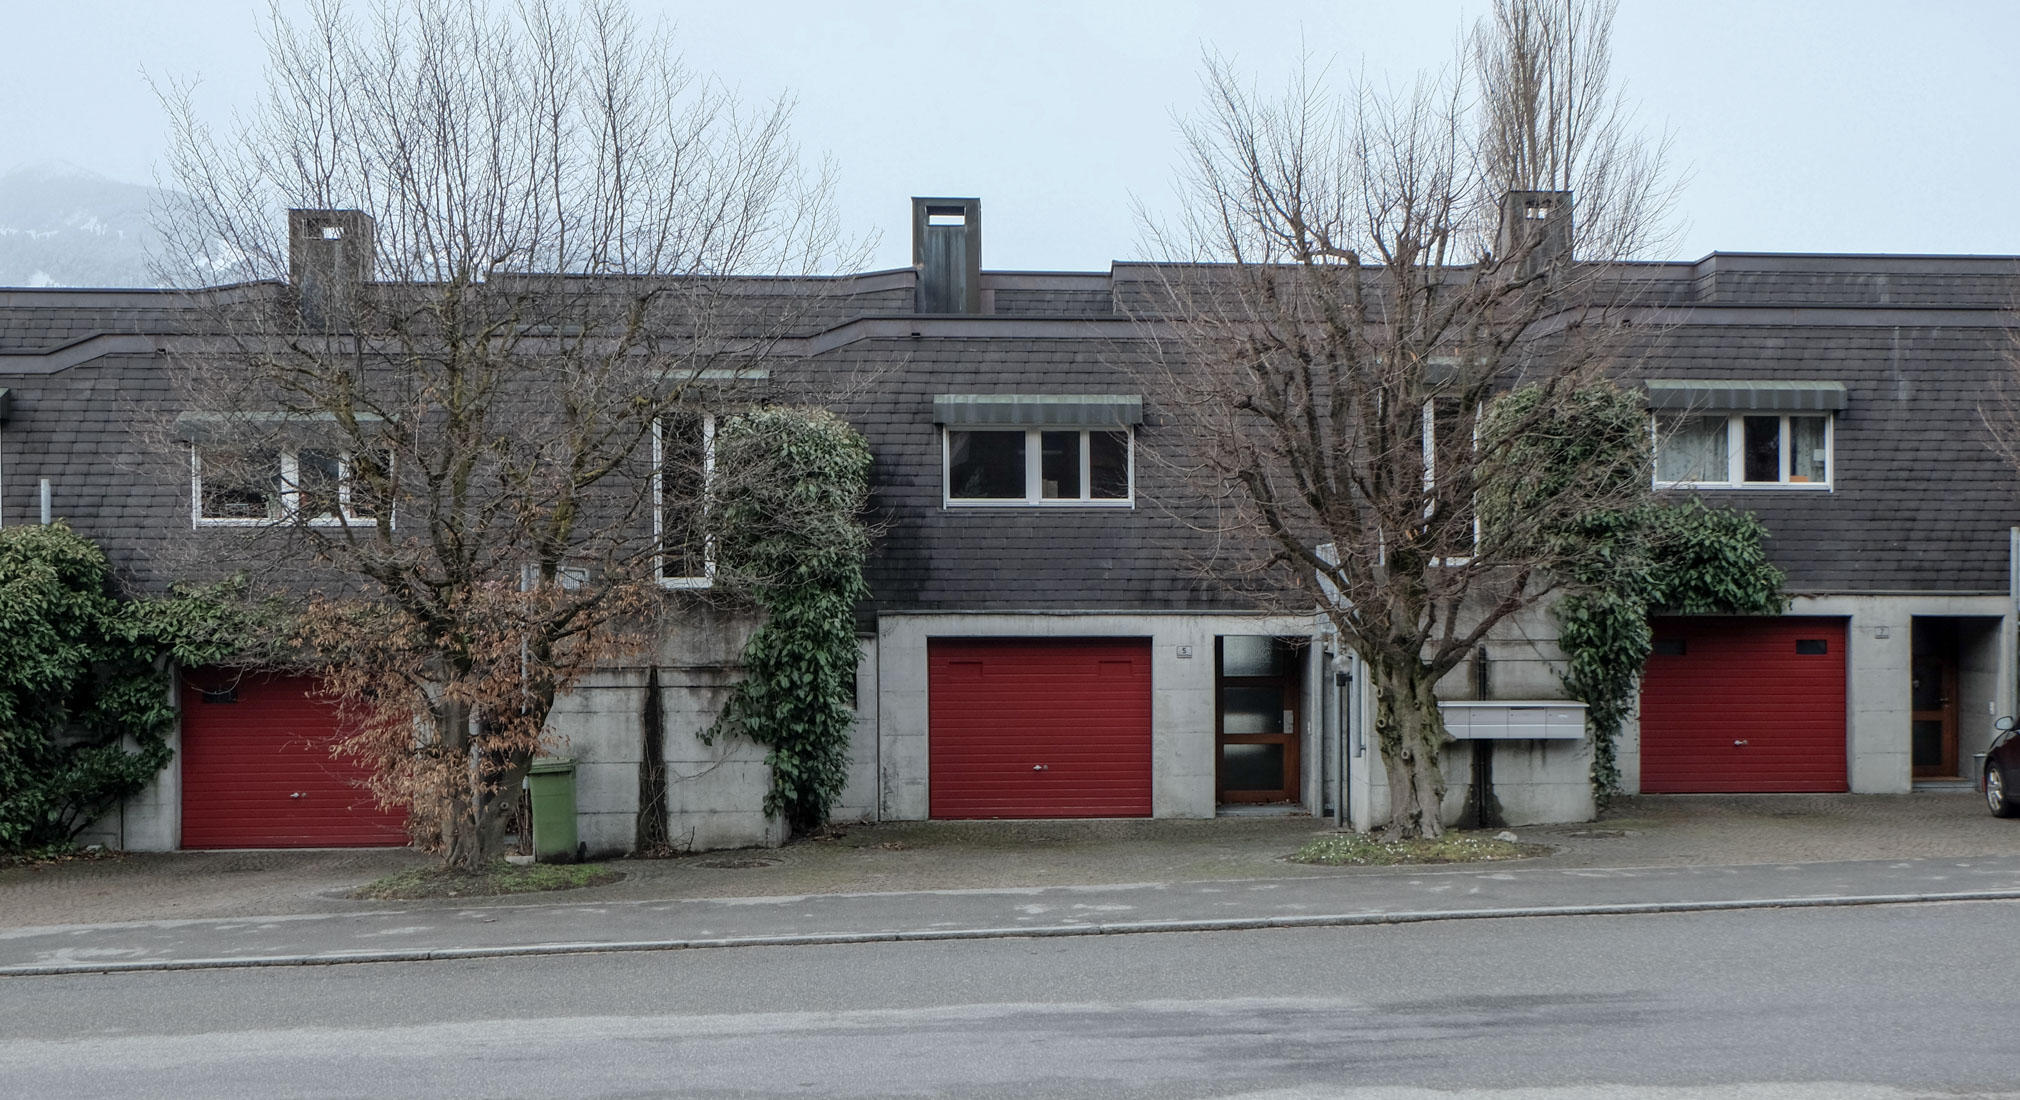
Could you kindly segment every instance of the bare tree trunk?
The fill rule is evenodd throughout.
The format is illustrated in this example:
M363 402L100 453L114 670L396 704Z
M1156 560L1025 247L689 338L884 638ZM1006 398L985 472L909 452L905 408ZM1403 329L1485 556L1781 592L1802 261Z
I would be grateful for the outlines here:
M516 802L519 790L530 768L531 754L523 750L499 756L485 772L491 779L477 778L473 798L476 809L471 821L474 855L478 861L475 868L465 866L464 870L479 870L503 857L506 848L505 837L512 809Z
M443 701L436 710L437 733L445 766L460 769L461 781L443 784L444 795L439 822L444 859L448 866L472 873L480 871L486 864L474 827L476 815L474 772L470 758L470 716L467 706L453 701Z
M1439 763L1444 745L1449 739L1434 691L1435 677L1420 659L1370 659L1368 667L1379 692L1376 717L1377 739L1387 776L1390 800L1390 817L1384 836L1390 840L1412 837L1435 838L1443 834L1441 809L1446 787Z

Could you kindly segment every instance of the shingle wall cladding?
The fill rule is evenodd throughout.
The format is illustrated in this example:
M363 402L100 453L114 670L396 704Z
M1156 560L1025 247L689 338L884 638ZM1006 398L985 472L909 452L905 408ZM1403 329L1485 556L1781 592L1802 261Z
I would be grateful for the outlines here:
M774 326L766 318L787 310L790 317L789 332L793 335L805 335L825 330L858 317L909 314L916 309L916 291L910 283L902 285L838 294L818 294L774 301L758 298L752 299L755 331L766 331Z
M0 426L0 524L13 525L39 521L41 479L50 480L53 515L102 546L122 580L141 590L161 590L174 581L211 582L241 571L253 573L261 585L334 591L348 583L304 547L290 547L294 532L286 528L192 525L192 455L174 427L178 406L165 355L106 355L58 372L30 374L0 372L0 386L9 389L13 407L8 421Z
M1929 297L1928 304L1979 308L1978 320L1957 312L1906 327L1882 326L1861 309L1789 312L1741 307L1669 329L1637 374L1648 377L1829 379L1849 387L1849 407L1837 422L1834 491L1739 490L1704 493L1711 501L1754 510L1774 531L1770 550L1796 591L2006 591L2006 529L2020 521L2013 474L1989 450L1978 410L1994 381L2005 378L2008 338L1987 306L2008 304L2003 262L1834 258L1805 270L1806 258L1719 257L1703 263L1749 304L1797 305L1876 290L1874 270ZM876 596L885 609L1182 609L1239 605L1191 576L1182 549L1200 542L1163 508L1190 498L1185 487L1138 451L1136 508L944 508L940 443L931 400L938 393L1139 393L1146 388L1130 372L1143 347L1139 328L1117 318L1068 338L1044 317L1116 315L1098 306L1108 279L1043 277L997 285L997 326L1025 311L1032 336L853 340L806 364L811 372L853 379L858 394L843 410L866 432L876 458L874 502L884 529L870 572ZM149 355L113 355L53 373L12 373L0 362L0 384L14 391L15 415L0 431L0 521L33 521L38 479L51 478L58 513L105 546L123 572L150 586L202 571L237 534L213 529L190 531L186 456L135 420L170 401L161 359ZM182 323L155 296L106 293L0 292L0 354L47 350L99 332L174 331ZM911 311L910 281L886 273L867 279L859 293L805 310L806 325ZM1139 439L1150 447L1172 447L1153 405ZM1663 291L1702 280L1675 265L1653 274ZM1140 274L1113 281L1119 298L1147 289Z
M2020 274L1952 272L1713 271L1697 280L1697 300L1708 303L1940 306L1955 308L2001 308L2020 302Z
M932 396L943 393L1132 394L1145 390L1129 369L1139 353L1127 325L1117 325L1117 339L865 340L824 357L821 369L877 378L872 391L844 410L865 434L875 458L873 508L883 530L869 571L880 610L1196 609L1238 605L1189 577L1177 547L1191 542L1181 523L1160 506L1186 500L1184 487L1137 451L1137 505L1132 509L1108 507L943 507L942 438L933 416ZM1163 445L1154 411L1138 434L1143 444Z
M42 354L99 334L129 334L173 330L182 320L180 312L172 309L104 308L84 306L32 306L4 308L4 323L0 323L0 355Z
M121 575L146 587L159 587L178 574L190 532L190 489L186 461L163 453L149 439L154 434L139 422L169 405L169 385L160 361L154 356L109 356L52 375L0 375L15 400L12 417L0 430L0 523L15 525L39 520L39 482L50 480L53 513L102 546Z
M1848 388L1848 408L1836 418L1832 490L1755 489L1702 492L1706 502L1753 511L1773 533L1768 549L1795 592L1944 591L1999 593L2006 591L2008 528L2020 522L2015 473L1992 451L1979 412L1998 382L2011 376L2004 357L2011 338L1994 325L1910 328L1851 324L1830 327L1688 326L1671 331L1639 372L1644 377L1839 381Z
M1000 316L1102 317L1114 315L1112 295L1104 285L1094 289L1016 289L1000 288L993 291L994 314Z

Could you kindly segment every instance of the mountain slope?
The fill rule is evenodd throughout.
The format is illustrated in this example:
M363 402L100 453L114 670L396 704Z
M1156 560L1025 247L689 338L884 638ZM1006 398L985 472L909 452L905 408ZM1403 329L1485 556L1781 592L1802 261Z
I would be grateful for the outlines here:
M120 182L68 164L46 164L16 168L0 176L0 286L152 287L159 284L149 268L148 251L156 239L149 221L156 188Z

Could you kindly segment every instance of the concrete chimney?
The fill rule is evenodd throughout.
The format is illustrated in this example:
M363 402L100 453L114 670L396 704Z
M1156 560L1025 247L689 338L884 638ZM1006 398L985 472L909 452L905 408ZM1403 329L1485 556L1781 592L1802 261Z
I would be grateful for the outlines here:
M981 232L979 198L914 198L913 203L913 265L918 272L916 310L920 313L974 314L981 312L980 248Z
M1571 191L1510 191L1502 198L1499 231L1495 250L1503 261L1519 256L1522 275L1533 274L1559 261L1571 259L1573 243L1573 196Z
M289 241L290 283L296 290L304 318L314 325L326 326L341 319L352 292L360 285L372 281L376 256L375 221L362 210L289 210Z

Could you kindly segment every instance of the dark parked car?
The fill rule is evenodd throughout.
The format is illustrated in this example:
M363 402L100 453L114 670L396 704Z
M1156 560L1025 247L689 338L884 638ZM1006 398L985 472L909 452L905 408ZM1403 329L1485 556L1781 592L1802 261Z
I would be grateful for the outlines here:
M1996 724L1999 731L1986 755L1979 783L1993 816L2004 818L2020 817L2020 738L2015 738L2015 721L2012 717L2000 718Z

